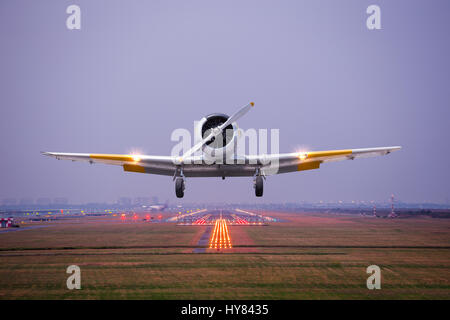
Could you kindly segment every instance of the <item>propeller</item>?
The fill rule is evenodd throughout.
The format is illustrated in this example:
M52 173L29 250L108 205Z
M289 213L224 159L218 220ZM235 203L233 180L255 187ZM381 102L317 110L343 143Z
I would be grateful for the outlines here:
M185 152L181 158L182 163L183 159L192 155L201 148L207 143L221 134L226 127L236 121L243 116L254 106L254 102L250 102L250 103L246 105L240 109L225 121L224 123L217 127L212 129L210 133L203 139L186 152Z

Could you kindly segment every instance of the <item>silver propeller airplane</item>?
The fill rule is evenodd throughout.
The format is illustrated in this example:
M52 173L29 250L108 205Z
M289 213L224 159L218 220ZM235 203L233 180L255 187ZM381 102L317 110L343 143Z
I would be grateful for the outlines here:
M181 156L163 156L120 154L98 154L76 153L42 152L42 154L60 159L76 161L86 161L90 163L100 163L123 166L124 171L172 176L175 183L175 190L177 198L182 198L184 194L186 177L230 177L243 176L254 177L253 184L256 196L260 198L263 194L263 178L267 175L315 169L319 169L320 165L327 162L384 155L400 149L400 146L354 149L302 152L275 154L251 155L238 156L236 152L236 142L239 137L236 121L244 115L254 106L253 101L242 108L230 117L224 114L211 114L201 119L195 129L202 139ZM276 162L276 170L272 169Z

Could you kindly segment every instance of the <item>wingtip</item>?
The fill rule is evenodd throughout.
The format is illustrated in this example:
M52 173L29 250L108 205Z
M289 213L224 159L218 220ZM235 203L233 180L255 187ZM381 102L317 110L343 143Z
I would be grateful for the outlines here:
M40 153L45 156L52 156L54 155L50 152L41 151Z

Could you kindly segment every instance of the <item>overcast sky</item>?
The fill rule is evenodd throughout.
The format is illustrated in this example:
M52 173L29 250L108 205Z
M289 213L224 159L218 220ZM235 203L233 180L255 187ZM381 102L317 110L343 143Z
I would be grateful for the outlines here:
M0 5L0 135L0 198L45 197L67 197L71 202L114 201L121 196L153 196L179 203L196 201L271 202L334 200L387 200L392 192L400 200L412 202L448 202L450 197L449 148L450 55L448 18L450 2L446 0L424 1L205 1L33 1L1 0ZM122 172L122 167L54 160L40 155L40 151L101 153L126 153L136 149L151 155L169 155L174 144L169 138L176 127L192 130L193 121L213 112L232 113L251 100L257 104L238 124L243 128L280 128L280 152L292 152L301 147L316 150L402 145L404 149L389 156L325 164L318 170L279 175L267 178L263 198L255 198L251 178L188 178L184 200L176 200L171 177ZM66 8L73 3L81 7L81 30L68 30ZM366 9L372 3L381 7L381 30L368 30Z

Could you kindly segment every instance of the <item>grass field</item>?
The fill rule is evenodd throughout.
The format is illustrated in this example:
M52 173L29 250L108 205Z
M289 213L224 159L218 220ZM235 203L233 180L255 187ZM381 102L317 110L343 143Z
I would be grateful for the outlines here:
M229 233L235 248L221 253L192 254L192 249L205 229L200 226L177 226L165 223L155 224L141 222L121 223L110 218L84 218L52 223L47 227L0 234L0 299L262 299L450 299L450 221L443 219L401 219L393 220L319 214L301 214L264 212L288 221L261 227L232 226ZM366 286L366 267L373 264L379 265L382 271L381 290L368 290ZM81 266L81 290L67 290L66 285L66 267L73 264Z

